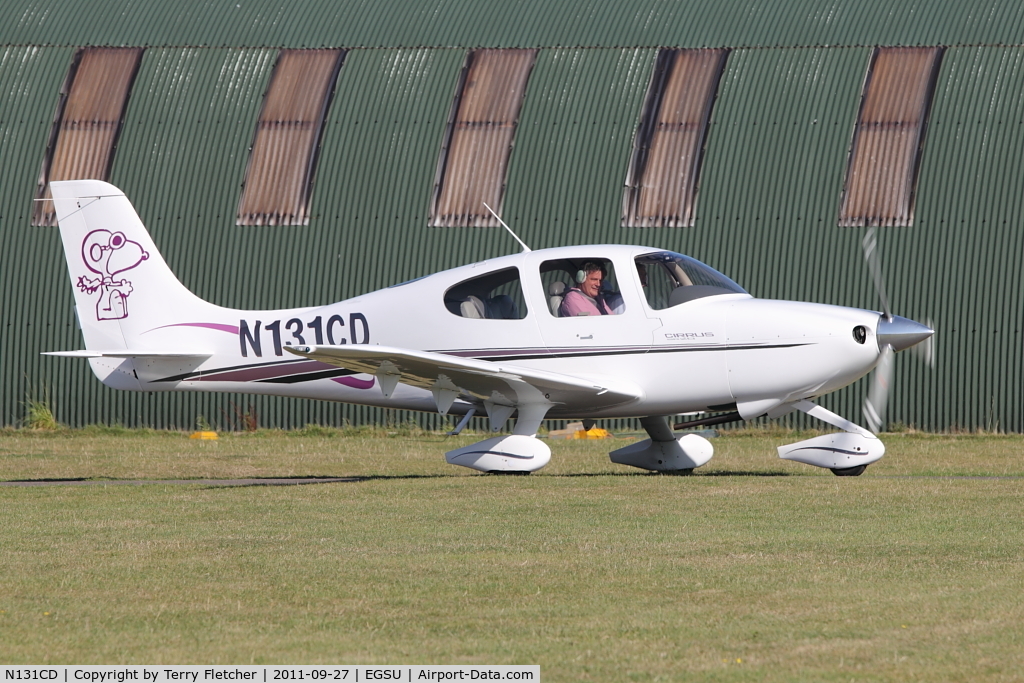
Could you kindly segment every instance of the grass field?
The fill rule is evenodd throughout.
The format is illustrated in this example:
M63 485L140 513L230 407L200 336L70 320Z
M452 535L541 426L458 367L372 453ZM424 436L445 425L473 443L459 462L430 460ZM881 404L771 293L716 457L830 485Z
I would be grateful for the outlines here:
M0 481L75 478L110 480L317 476L346 477L345 482L297 486L121 485L0 487L0 663L538 663L546 681L766 680L959 681L1024 680L1024 438L998 435L886 435L888 455L859 478L837 478L822 470L778 460L773 448L803 436L756 429L715 439L716 458L690 477L650 475L609 463L606 451L627 441L552 441L552 464L530 477L491 477L444 464L443 451L473 441L407 431L339 435L333 432L229 434L214 442L190 441L185 434L95 429L46 433L0 430Z

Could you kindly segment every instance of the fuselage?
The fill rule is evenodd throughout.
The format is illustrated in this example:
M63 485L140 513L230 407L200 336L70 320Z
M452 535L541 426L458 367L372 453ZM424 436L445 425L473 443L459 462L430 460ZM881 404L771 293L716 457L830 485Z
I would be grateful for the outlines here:
M130 369L122 362L99 357L90 361L106 383L126 389L223 391L285 395L417 410L436 410L431 392L402 384L386 399L373 375L359 374L288 354L287 346L308 345L377 344L493 361L635 387L642 398L619 404L556 404L548 412L547 417L634 417L737 408L745 418L767 413L777 405L834 391L867 374L878 360L877 312L829 305L755 299L724 277L708 286L691 280L661 249L634 246L596 245L539 250L506 256L464 266L321 307L263 311L237 311L208 304L176 308L163 316L141 315L120 321L126 338L155 349L194 349L209 354L202 359L134 358ZM559 284L567 291L575 286L573 268L594 262L607 272L608 291L601 295L616 304L616 314L567 317L558 314ZM679 296L680 283L643 282L662 271L691 285L690 296ZM474 399L467 396L452 407L452 412L466 412ZM136 285L132 303L141 305L146 297Z

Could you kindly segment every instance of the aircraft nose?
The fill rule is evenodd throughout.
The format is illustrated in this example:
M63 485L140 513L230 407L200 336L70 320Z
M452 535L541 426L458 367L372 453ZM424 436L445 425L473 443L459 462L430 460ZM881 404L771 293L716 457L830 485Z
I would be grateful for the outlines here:
M887 317L881 314L876 331L879 348L882 349L887 345L891 346L894 351L900 351L911 347L929 338L934 334L934 330L923 324L900 316Z

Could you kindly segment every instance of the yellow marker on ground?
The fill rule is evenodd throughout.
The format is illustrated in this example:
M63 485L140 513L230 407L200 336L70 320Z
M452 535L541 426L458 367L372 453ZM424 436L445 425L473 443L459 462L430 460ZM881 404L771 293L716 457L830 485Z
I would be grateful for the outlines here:
M575 432L572 437L574 439L599 439L610 438L611 434L607 430L595 427L594 427L589 430L583 430L581 429Z

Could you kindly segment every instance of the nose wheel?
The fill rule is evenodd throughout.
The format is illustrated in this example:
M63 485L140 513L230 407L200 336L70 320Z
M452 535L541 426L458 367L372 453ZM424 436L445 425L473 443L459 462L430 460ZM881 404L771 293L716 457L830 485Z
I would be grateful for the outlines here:
M835 476L859 476L866 470L867 466L866 464L848 468L830 468Z

